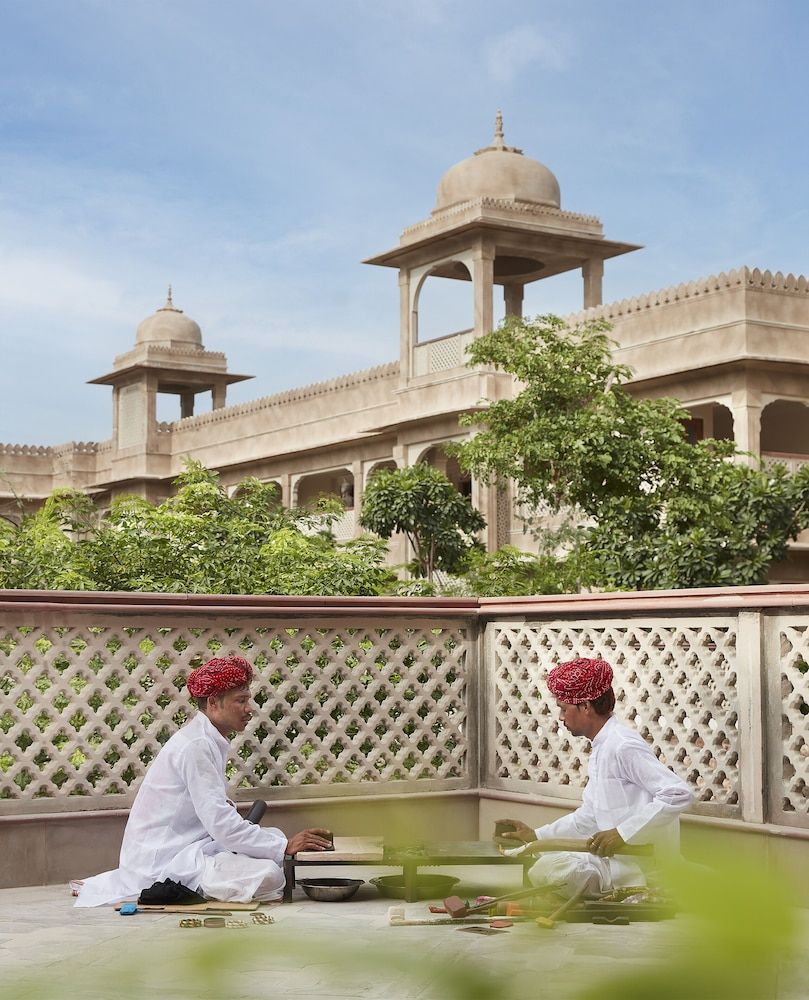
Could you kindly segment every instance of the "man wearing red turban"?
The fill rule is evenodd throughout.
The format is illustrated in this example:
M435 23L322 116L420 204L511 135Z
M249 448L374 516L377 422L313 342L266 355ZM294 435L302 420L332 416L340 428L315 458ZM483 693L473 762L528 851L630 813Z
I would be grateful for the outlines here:
M511 831L502 836L527 843L558 838L584 839L591 853L545 852L528 873L534 885L548 885L570 896L582 889L593 894L624 886L645 884L645 877L638 864L619 852L628 844L653 844L658 852L676 851L679 846L679 813L690 805L694 797L686 784L659 761L643 737L614 718L615 699L612 666L602 659L579 658L559 664L549 672L547 683L558 707L560 720L573 736L584 737L592 744L587 783L579 809L535 830L519 820L500 821L513 824Z
M148 770L132 806L123 839L119 869L85 880L79 892L77 906L93 906L138 896L143 890L166 881L210 898L226 901L270 900L280 898L284 888L283 855L331 848L328 830L306 829L288 839L278 828L261 827L242 818L227 796L225 770L231 734L244 731L252 716L250 686L253 673L251 664L239 655L211 659L188 675L187 686L199 709L195 717L167 741Z

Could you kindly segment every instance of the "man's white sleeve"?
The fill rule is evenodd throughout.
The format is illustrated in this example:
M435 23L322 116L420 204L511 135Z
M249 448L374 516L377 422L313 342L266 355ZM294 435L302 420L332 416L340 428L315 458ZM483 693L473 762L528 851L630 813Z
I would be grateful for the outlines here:
M588 837L597 832L597 826L593 809L585 793L582 803L576 810L563 816L556 820L535 830L537 839L574 838L581 838Z
M616 828L625 843L643 843L657 829L676 820L680 813L693 802L693 793L681 779L657 760L652 752L643 748L625 747L621 754L621 770L626 780L644 789L651 794L653 800L639 808Z
M273 828L262 828L243 819L232 804L226 798L220 766L203 740L194 740L188 747L182 758L180 766L192 803L199 819L206 831L221 848L255 858L269 859L281 866L287 841L281 830Z

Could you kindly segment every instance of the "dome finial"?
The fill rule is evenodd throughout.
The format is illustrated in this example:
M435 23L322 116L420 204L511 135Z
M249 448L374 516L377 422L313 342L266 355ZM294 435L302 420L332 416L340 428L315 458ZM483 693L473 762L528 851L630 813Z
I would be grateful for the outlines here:
M504 144L503 119L502 112L499 108L496 113L495 124L495 132L493 141L493 145L496 147L503 148Z
M170 311L178 313L184 312L176 307L173 302L173 292L172 285L169 283L167 291L167 298L165 304L157 310L159 312Z
M522 150L515 147L507 146L504 141L503 118L502 112L499 108L496 113L494 136L490 145L476 151L474 155L495 151L522 154Z

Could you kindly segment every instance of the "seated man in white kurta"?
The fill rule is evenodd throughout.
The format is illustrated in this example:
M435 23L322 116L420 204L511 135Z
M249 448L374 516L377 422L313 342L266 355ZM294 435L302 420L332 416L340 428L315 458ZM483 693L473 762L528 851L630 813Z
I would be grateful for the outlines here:
M197 715L169 739L150 766L133 803L121 847L119 868L83 881L76 906L94 906L135 897L154 883L169 879L209 898L226 901L270 900L280 898L284 889L283 856L305 850L324 850L332 847L326 830L306 829L289 839L278 829L261 827L243 819L227 796L225 769L231 733L243 731L250 720L252 665L242 657L232 656L209 661L189 674L187 685L199 708Z
M684 782L660 762L642 736L619 722L612 714L615 703L612 668L606 661L580 658L559 665L549 673L548 686L558 705L561 721L573 736L585 736L592 744L587 783L579 809L535 830L521 822L512 820L513 829L502 836L527 843L556 838L584 839L591 853L555 852L542 853L528 874L532 884L549 886L570 897L579 890L597 894L616 888L646 884L644 873L635 860L615 853L628 844L652 844L657 854L679 851L679 815L693 800L692 793Z

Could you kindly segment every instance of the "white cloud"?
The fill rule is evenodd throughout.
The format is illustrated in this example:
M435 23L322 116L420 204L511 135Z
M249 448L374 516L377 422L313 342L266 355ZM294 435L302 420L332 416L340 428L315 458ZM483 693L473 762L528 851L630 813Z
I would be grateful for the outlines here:
M486 50L486 64L490 76L498 82L511 83L523 71L532 64L537 63L548 69L557 70L562 69L568 62L571 47L569 38L565 35L547 30L542 30L534 25L522 25L514 28L492 39Z
M57 315L61 320L78 319L90 319L95 323L100 319L120 317L122 290L112 282L87 271L81 264L75 264L51 253L24 252L0 247L0 307L23 308L36 312L45 312Z

